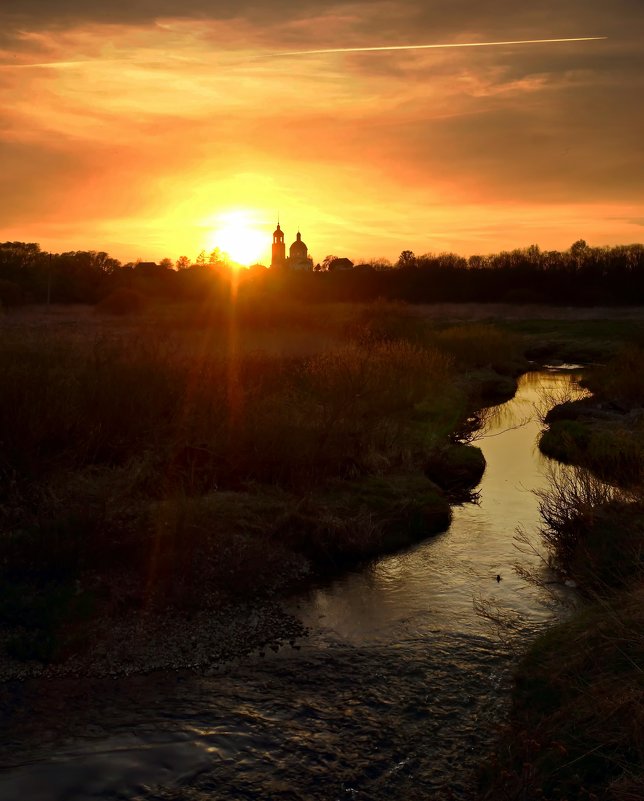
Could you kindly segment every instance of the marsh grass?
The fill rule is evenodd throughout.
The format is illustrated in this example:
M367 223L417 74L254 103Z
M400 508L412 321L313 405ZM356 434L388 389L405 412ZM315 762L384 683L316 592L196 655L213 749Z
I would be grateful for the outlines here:
M345 335L352 341L364 347L370 347L385 343L404 341L419 345L425 344L433 327L431 322L421 317L418 312L408 305L403 303L381 299L357 309L355 315L345 326Z
M644 421L628 427L618 423L606 424L569 420L552 422L548 430L544 432L540 440L540 449L547 455L569 464L583 465L604 480L630 487L638 487L644 479L644 446L642 438L644 434Z
M576 464L591 470L602 479L621 486L638 487L644 480L644 414L641 409L644 387L639 387L640 377L637 367L644 352L638 352L632 348L628 348L602 368L596 367L585 374L579 387L572 385L562 393L547 393L542 397L538 409L542 422L548 426L541 436L539 447L547 455L569 464Z
M644 640L644 594L640 586L635 592L617 595L608 601L590 606L567 622L560 624L538 638L518 667L507 745L485 768L481 777L481 798L517 801L536 798L601 799L608 801L633 801L641 797L644 789Z
M633 343L624 347L605 365L591 370L586 374L584 383L598 397L622 404L628 407L644 405L644 346L640 343Z
M524 365L523 346L520 339L494 325L483 323L457 325L438 330L433 333L431 340L434 345L449 355L461 369L490 368L502 375L516 375Z
M286 591L314 571L335 570L442 530L449 522L449 505L440 490L421 473L429 452L446 444L450 434L468 416L469 393L454 371L453 358L424 337L405 336L407 313L396 308L369 312L374 319L384 312L390 334L331 341L342 329L341 314L327 327L320 318L308 323L307 333L319 332L318 350L291 346L300 324L297 307L274 335L283 339L282 353L249 349L249 336L269 334L277 312L244 311L242 303L233 317L204 307L200 321L163 312L156 319L150 310L88 330L62 320L29 328L7 327L0 338L0 444L0 580L19 589L20 602L1 600L0 618L5 626L17 627L14 654L54 660L82 643L89 615L121 615L135 609L174 607L195 608Z
M566 620L535 639L516 671L511 718L504 736L504 746L481 774L481 798L501 798L516 801L535 798L602 799L614 801L630 801L641 796L644 786L644 512L640 492L624 491L608 485L581 468L556 468L551 471L549 490L538 493L543 524L541 532L546 548L545 562L562 577L574 579L586 601ZM539 570L519 571L538 583L542 580ZM520 547L529 542L519 536Z
M55 469L102 464L120 465L142 454L175 476L202 471L217 485L246 480L301 484L340 474L348 467L359 470L372 459L400 460L408 445L405 415L424 399L438 399L451 385L449 362L441 353L402 342L382 343L367 350L349 345L308 358L281 358L260 353L226 357L208 352L191 356L159 341L68 343L37 339L0 343L0 364L7 388L0 398L0 439L3 444L1 468L5 474L39 475Z
M589 371L583 383L595 393L595 398L579 398L569 395L545 398L543 405L558 404L541 419L550 426L539 443L543 451L576 466L551 468L548 489L538 494L542 524L540 533L546 552L536 549L529 537L518 533L519 549L528 548L562 579L573 580L581 596L571 617L536 639L516 671L512 715L496 758L481 774L481 798L520 801L537 798L631 801L644 797L644 504L642 494L644 454L641 443L642 427L637 410L644 397L641 375L642 350L630 345L605 366ZM519 574L543 586L543 570L525 567L518 565Z
M549 555L550 566L565 577L574 579L583 593L590 597L604 597L621 588L641 580L644 574L644 508L639 499L639 493L631 493L600 481L588 471L581 468L551 469L549 489L537 493L542 524L540 533Z

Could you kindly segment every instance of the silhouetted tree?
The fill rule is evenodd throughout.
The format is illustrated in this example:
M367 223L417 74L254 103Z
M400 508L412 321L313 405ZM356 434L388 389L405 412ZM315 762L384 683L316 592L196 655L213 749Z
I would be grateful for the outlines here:
M384 257L379 258L371 259L366 262L373 268L373 269L377 271L381 271L393 269L392 261Z
M641 301L644 296L644 246L640 244L593 248L580 239L565 251L542 251L535 246L466 259L454 253L427 254L417 257L410 251L403 251L396 268L384 259L362 264L359 268L278 275L260 267L239 272L240 290L263 300L272 293L305 301L364 301L380 297L411 302L545 302L563 304L627 304ZM95 302L120 289L132 290L144 296L201 300L204 296L227 297L231 272L223 261L207 262L205 253L200 254L199 264L191 266L187 257L178 258L175 271L167 258L159 264L140 261L123 265L103 251L71 251L64 253L44 253L36 243L0 242L0 280L4 305L19 302L45 302L50 292L52 302ZM212 259L224 258L220 251L213 251ZM324 261L330 267L336 257L328 256Z
M417 260L415 254L410 250L405 250L401 252L397 264L398 268L406 268L415 267L417 264Z
M217 247L210 252L208 259L208 264L215 266L225 264L227 260L224 253Z
M333 255L327 255L322 262L322 269L326 271L329 269L329 265L335 260L337 259L337 256Z

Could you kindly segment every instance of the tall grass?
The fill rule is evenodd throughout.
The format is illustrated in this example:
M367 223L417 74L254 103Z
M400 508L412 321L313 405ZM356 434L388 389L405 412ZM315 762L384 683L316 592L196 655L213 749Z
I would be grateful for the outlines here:
M27 624L26 640L19 638L16 653L43 656L59 653L68 633L87 626L85 617L149 604L205 604L274 591L307 574L313 564L323 569L365 558L443 529L450 519L447 499L423 473L430 450L440 447L467 414L470 399L454 369L452 356L433 341L428 328L397 306L358 307L359 327L339 335L347 315L357 309L343 310L327 325L321 317L304 323L295 304L274 331L282 307L261 311L245 299L236 305L191 307L196 319L148 307L133 319L92 316L93 327L49 326L5 329L0 340L0 577L13 590L9 599L0 599L0 620L10 626ZM257 351L247 347L253 336L265 341L274 336L282 352ZM291 346L303 330L315 340L316 348Z
M442 353L403 342L383 342L368 349L349 344L311 357L276 356L263 353L222 354L218 347L212 349L202 331L195 339L194 352L170 340L155 336L88 341L33 333L29 336L5 336L0 343L0 366L6 390L0 394L0 569L32 574L44 571L48 576L77 575L79 570L144 560L154 538L147 521L157 504L187 497L191 502L230 490L243 494L262 484L295 494L276 505L282 515L300 494L323 491L326 482L413 467L418 428L413 409L422 402L442 404L453 388L449 362ZM193 527L180 527L178 517L172 528L178 543ZM275 505L254 501L253 505L272 519ZM220 550L232 562L234 549L222 545ZM173 551L165 536L163 553ZM202 514L197 530L205 532ZM229 537L238 537L231 523ZM165 560L169 563L180 564L178 557Z
M636 801L644 796L644 643L644 593L641 586L633 592L619 595L606 602L588 607L569 621L553 628L535 642L518 668L511 717L504 746L483 771L480 798L488 800L500 798L515 801L538 798L619 801Z
M388 342L405 341L420 345L427 342L428 334L431 328L428 322L420 317L409 305L404 303L379 299L372 303L357 308L357 314L346 324L345 331L348 338L360 345L368 347Z
M523 356L523 347L519 338L490 324L469 324L454 326L434 333L431 340L435 346L448 354L459 367L469 369L489 367L501 373L516 372L517 365L521 363Z
M588 371L584 382L598 397L631 406L644 406L644 346L633 344L621 349L616 356L604 366Z
M222 356L208 351L191 355L151 338L134 342L65 342L35 338L0 342L0 364L6 389L0 396L0 440L3 444L0 468L6 474L35 475L57 469L100 464L122 464L145 453L171 470L180 469L191 447L216 485L225 484L228 479L305 483L341 473L344 465L362 466L363 460L376 452L393 462L406 450L407 413L428 396L442 394L450 388L449 360L435 350L417 348L405 342L383 343L368 350L350 345L309 358L281 358L264 354Z
M557 468L551 471L550 488L539 494L543 536L551 566L562 575L575 580L586 600L567 621L553 627L533 643L517 669L510 722L495 760L482 773L481 798L504 798L515 801L536 798L605 799L612 801L633 801L644 792L644 635L644 508L639 491L628 492L606 485L581 468Z
M574 580L584 600L568 620L558 625L536 640L517 669L511 719L502 749L482 781L482 798L532 799L536 798L603 799L610 801L634 801L644 796L644 636L644 502L642 494L642 467L641 424L631 409L644 402L644 384L641 379L641 350L631 346L604 367L591 370L584 382L597 396L589 400L564 397L545 399L560 404L542 419L551 426L540 441L544 451L572 462L577 466L551 468L549 488L538 494L547 563L562 577ZM535 579L535 572L519 566L520 574ZM529 546L528 537L519 534L519 544ZM598 475L614 483L603 483Z

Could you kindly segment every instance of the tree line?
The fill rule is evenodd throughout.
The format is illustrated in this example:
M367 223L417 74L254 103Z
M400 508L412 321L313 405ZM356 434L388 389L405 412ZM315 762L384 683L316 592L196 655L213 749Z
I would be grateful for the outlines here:
M189 300L203 298L205 294L229 293L232 280L243 285L248 292L263 295L277 292L305 301L363 301L381 298L417 303L472 302L547 303L569 305L611 305L644 303L644 245L638 244L593 248L581 239L564 251L545 251L534 245L527 248L466 258L453 253L415 255L411 250L404 250L395 264L382 259L360 264L350 269L337 271L321 269L311 273L276 274L260 265L240 269L230 264L218 250L201 254L193 261L184 256L176 261L122 263L101 251L45 252L36 243L12 242L0 243L0 305L9 306L24 303L95 303L118 290L126 289L147 298Z

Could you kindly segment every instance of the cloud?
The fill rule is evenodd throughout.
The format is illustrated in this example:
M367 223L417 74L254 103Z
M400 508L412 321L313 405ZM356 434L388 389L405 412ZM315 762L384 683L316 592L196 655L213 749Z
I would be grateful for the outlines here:
M322 220L347 248L359 236L373 239L376 254L413 235L427 218L435 231L431 247L479 247L510 225L507 236L548 237L565 224L583 228L583 220L607 219L604 238L643 214L641 194L644 161L638 133L644 126L644 113L637 101L644 89L644 59L636 33L644 14L641 3L619 0L608 9L595 0L519 5L502 0L481 4L463 0L391 3L204 2L197 0L92 4L78 1L4 0L0 12L0 185L0 217L13 233L48 226L48 232L73 230L69 218L88 236L134 241L183 244L224 204L299 210L299 222ZM316 55L300 59L268 59L274 51L347 46L606 34L608 41L520 47Z

